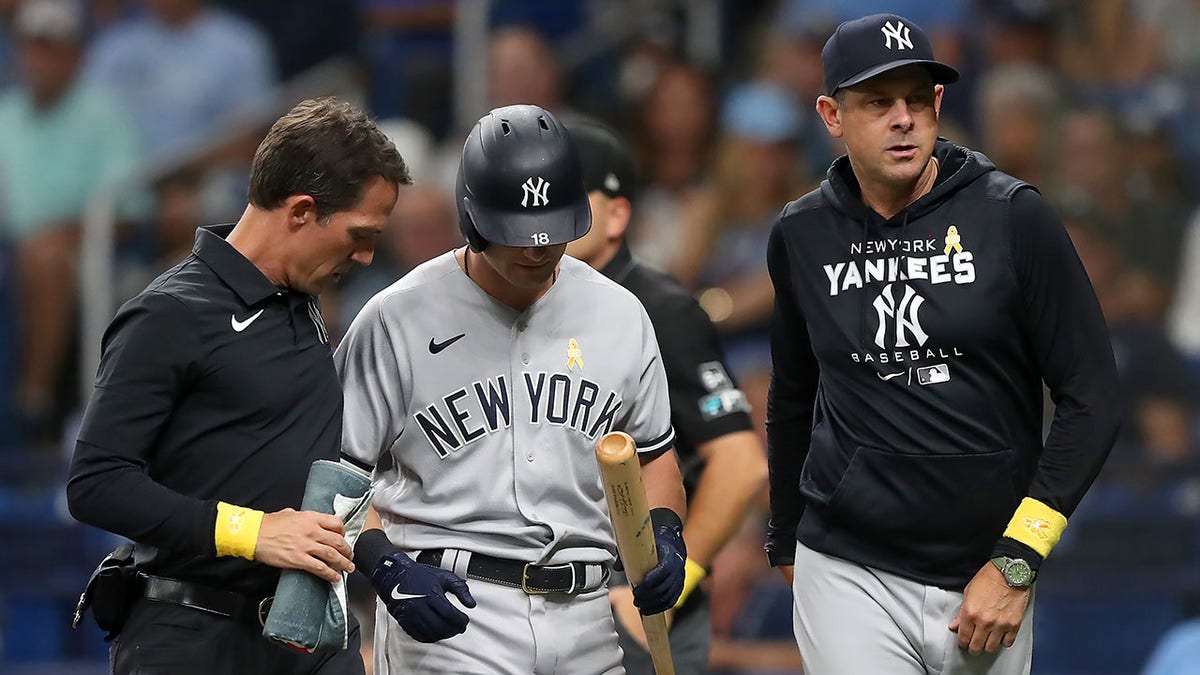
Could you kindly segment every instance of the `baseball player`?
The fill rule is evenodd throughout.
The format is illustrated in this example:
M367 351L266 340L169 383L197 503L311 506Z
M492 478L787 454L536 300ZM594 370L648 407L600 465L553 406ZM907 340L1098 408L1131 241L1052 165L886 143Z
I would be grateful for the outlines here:
M621 673L621 655L606 592L615 545L594 450L595 443L606 431L623 430L637 440L660 560L633 592L639 609L649 615L670 609L682 591L687 553L682 539L683 489L675 457L666 379L653 328L637 298L579 261L562 255L568 242L586 234L591 222L577 151L559 120L538 106L520 105L494 109L477 123L464 145L456 196L466 247L432 259L374 297L358 315L334 357L346 390L343 459L375 473L374 524L355 544L355 565L369 574L380 598L375 645L376 673Z
M767 554L793 584L795 634L808 674L1028 673L1031 663L1033 582L1112 446L1120 410L1113 356L1099 304L1063 226L1035 188L997 170L985 156L936 137L944 84L958 80L957 71L935 59L925 32L908 20L891 14L870 16L840 24L822 51L826 92L816 106L830 134L845 141L848 155L835 160L820 188L785 206L769 240L768 267L777 293L772 328L773 375L768 407L771 518ZM1042 383L1058 406L1047 439L1042 438Z
M767 470L765 454L752 428L747 400L728 371L713 326L700 305L670 277L642 265L632 257L624 237L631 215L636 183L634 163L624 144L612 131L591 120L575 117L563 120L581 153L585 186L592 206L593 226L587 235L568 244L567 253L586 262L635 294L644 305L656 329L670 391L672 422L677 434L676 446L687 487L689 519L683 533L689 553L684 591L671 614L670 641L677 675L707 673L711 627L708 599L699 586L719 549L736 533L753 495L764 485ZM610 597L617 620L627 673L654 673L628 584L614 584Z

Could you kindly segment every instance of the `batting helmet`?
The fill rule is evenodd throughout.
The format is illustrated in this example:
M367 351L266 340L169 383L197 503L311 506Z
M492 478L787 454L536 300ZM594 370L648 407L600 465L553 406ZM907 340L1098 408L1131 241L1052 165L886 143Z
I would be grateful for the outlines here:
M478 121L465 142L457 177L456 198L461 231L472 250L480 253L489 243L517 247L564 244L584 236L591 227L591 215L578 152L566 129L552 113L534 105L513 105L492 110Z

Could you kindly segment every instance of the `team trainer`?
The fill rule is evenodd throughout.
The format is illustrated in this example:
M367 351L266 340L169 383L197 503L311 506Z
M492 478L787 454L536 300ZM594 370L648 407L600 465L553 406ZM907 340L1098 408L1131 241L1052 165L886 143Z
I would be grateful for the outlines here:
M282 568L302 569L331 581L354 565L336 516L292 509L300 506L312 461L339 457L343 398L316 297L355 264L368 264L402 185L411 182L401 156L365 113L335 98L304 101L274 124L254 155L247 208L237 224L198 229L193 255L166 272L120 309L103 338L101 367L78 436L66 495L74 517L135 541L138 597L112 649L112 672L212 675L216 673L363 673L357 623L353 625L349 650L306 655L263 639L261 622Z

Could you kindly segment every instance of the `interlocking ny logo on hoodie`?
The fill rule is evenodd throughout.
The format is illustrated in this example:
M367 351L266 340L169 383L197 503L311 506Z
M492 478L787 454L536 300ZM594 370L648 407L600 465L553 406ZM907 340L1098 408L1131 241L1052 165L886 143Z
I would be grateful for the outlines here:
M942 243L933 237L913 240L889 239L868 241L850 244L850 254L856 256L877 256L863 260L852 260L822 265L829 282L829 293L831 298L851 289L863 290L873 285L883 285L870 304L877 318L877 327L873 334L873 342L882 351L878 353L852 353L851 358L856 362L896 363L931 358L961 356L959 348L921 349L931 336L921 319L921 311L926 299L906 281L923 280L934 286L950 283L964 285L973 283L976 278L973 253L965 248L957 228L951 224Z

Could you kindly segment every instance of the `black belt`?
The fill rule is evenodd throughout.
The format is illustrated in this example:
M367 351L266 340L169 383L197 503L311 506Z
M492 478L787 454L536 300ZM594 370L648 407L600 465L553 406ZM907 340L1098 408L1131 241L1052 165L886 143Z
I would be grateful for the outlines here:
M142 582L142 595L149 600L171 603L216 615L253 622L263 625L271 606L272 597L257 598L230 591L221 590L185 581L144 574L140 575Z
M607 565L599 575L599 581L589 587L586 581L587 567L603 567L598 563L568 563L546 566L472 553L467 566L467 577L497 584L521 589L530 594L564 593L573 594L598 589L608 580ZM442 567L444 548L421 551L415 558L418 563L434 567Z

